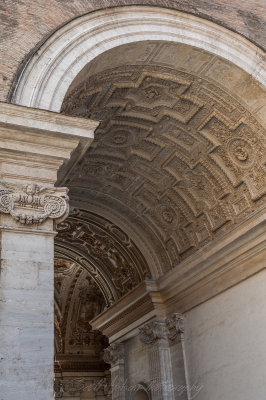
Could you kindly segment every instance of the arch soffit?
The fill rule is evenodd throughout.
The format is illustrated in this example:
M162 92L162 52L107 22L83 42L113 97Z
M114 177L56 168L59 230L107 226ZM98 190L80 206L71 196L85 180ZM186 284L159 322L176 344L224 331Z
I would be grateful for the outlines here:
M265 53L246 39L214 23L189 14L173 10L156 7L131 6L104 10L89 14L76 19L54 33L33 56L25 68L14 91L12 102L17 104L59 112L65 95L72 81L83 68L97 56L108 50L123 44L147 40L162 40L176 42L194 46L222 57L244 70L259 82L266 86L266 72L264 66Z
M164 243L154 232L151 225L142 224L140 219L134 213L134 211L124 204L109 196L106 196L102 193L93 191L88 188L80 187L71 187L71 203L74 208L77 208L100 215L104 218L110 220L115 224L133 241L148 264L150 273L152 278L156 279L167 271L168 271L171 265L171 261L165 249ZM129 216L132 212L136 220L134 224L129 223Z
M77 264L88 272L93 281L95 281L102 293L108 306L125 294L144 280L146 276L150 276L149 268L147 263L139 249L126 233L113 223L102 217L86 210L72 209L69 218L57 226L58 234L55 241L55 257L69 260Z

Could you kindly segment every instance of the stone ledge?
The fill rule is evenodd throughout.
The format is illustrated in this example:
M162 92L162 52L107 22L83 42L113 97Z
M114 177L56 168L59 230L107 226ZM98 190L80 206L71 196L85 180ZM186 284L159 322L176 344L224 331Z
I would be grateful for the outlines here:
M265 210L262 209L223 238L212 242L207 248L200 250L194 255L180 264L173 270L157 281L147 280L143 282L136 288L90 322L94 329L98 329L109 337L110 342L121 338L125 339L135 335L140 324L154 317L164 318L178 311L182 313L186 312L255 274L265 268L266 250Z
M51 133L64 134L76 137L90 138L93 139L93 133L99 124L99 122L88 119L66 116L62 114L40 109L30 108L23 106L0 102L0 126L13 128L17 128L20 130L27 130L27 132L38 130Z

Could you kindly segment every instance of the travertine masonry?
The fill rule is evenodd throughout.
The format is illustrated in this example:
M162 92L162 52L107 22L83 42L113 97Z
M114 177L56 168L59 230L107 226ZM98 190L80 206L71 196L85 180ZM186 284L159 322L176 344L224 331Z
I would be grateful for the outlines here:
M54 330L54 242L55 230L54 221L62 221L68 214L68 197L66 188L54 188L58 168L69 159L71 153L79 144L81 139L91 140L93 134L92 125L88 122L77 130L78 134L69 133L73 120L54 114L1 103L0 108L0 235L1 242L0 291L1 318L0 323L0 394L1 400L14 400L18 398L25 400L48 400L53 398ZM78 129L78 120L75 121Z

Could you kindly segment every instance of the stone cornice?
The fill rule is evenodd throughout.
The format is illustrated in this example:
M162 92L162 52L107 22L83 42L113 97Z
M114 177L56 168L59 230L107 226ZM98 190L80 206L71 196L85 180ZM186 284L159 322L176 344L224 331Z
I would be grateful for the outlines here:
M94 131L98 125L98 122L87 119L66 116L62 114L0 102L0 163L5 166L1 168L0 177L7 181L32 182L44 182L42 183L53 185L57 178L57 172L59 168L57 185L61 185L66 181L69 174L88 148L94 136ZM38 169L36 177L34 171Z
M266 267L265 263L266 253L266 218L265 207L251 216L243 223L239 225L222 237L218 238L186 260L177 266L158 281L158 288L168 313L173 312L177 310L183 313L202 303L253 275Z
M184 313L264 269L266 256L266 227L265 210L262 209L242 224L223 237L214 241L191 257L178 265L178 266L156 282L148 279L108 309L91 321L93 328L101 330L111 341L124 339L137 334L137 328L146 321L155 317L161 319L166 318L177 312Z
M129 293L121 298L112 306L103 312L91 321L90 322L93 328L102 331L106 336L110 337L122 330L126 328L140 318L145 315L154 310L154 306L153 305L150 297L147 292L146 282L144 281L135 288Z
M0 126L3 127L17 128L29 131L41 131L59 134L65 134L77 137L89 138L93 139L93 133L99 124L99 122L88 119L66 116L62 114L54 112L22 106L1 102L0 103Z

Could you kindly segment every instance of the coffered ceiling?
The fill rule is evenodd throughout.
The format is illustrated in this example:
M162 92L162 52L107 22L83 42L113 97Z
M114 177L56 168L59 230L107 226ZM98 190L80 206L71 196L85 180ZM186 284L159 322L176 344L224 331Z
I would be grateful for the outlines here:
M265 100L263 90L243 71L217 56L189 46L164 42L139 42L106 52L84 68L74 80L65 98L61 111L66 114L102 121L95 134L95 140L67 182L72 200L85 204L87 209L93 209L119 226L123 225L125 233L134 232L131 236L147 262L153 276L161 275L202 247L243 221L265 203L265 132L262 126L263 109Z

